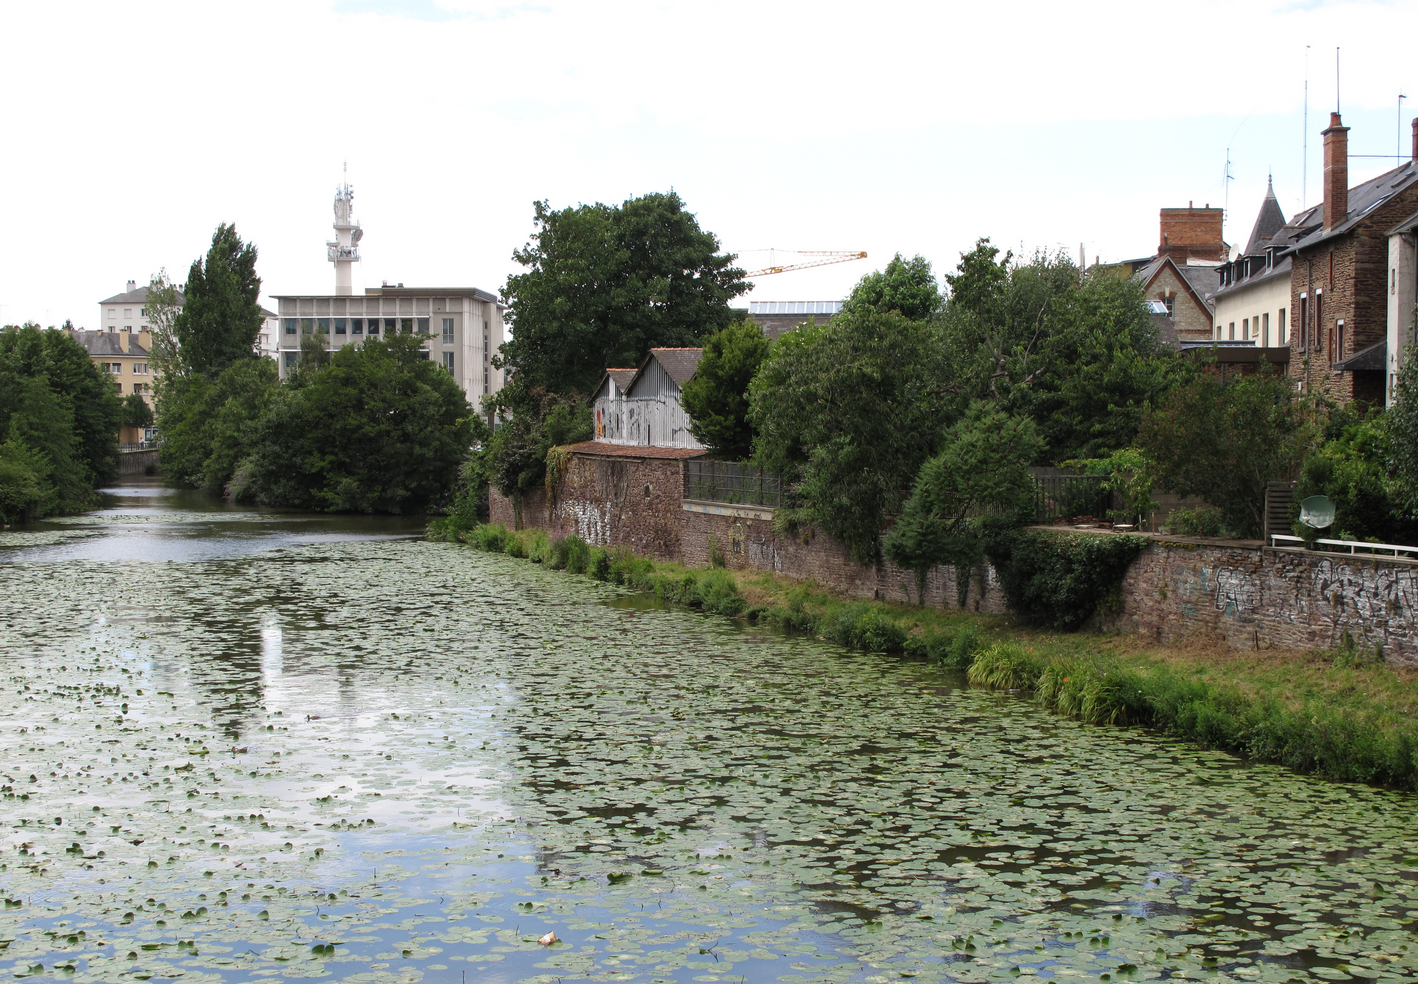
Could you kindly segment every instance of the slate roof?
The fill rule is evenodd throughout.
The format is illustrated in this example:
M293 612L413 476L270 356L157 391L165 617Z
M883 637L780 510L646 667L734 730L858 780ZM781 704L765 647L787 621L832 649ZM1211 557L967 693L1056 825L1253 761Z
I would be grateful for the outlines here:
M145 285L132 291L121 293L100 301L101 304L119 304L126 303L141 304L145 302L147 297L148 287ZM178 290L176 294L178 304L185 304L185 299L182 291Z
M1372 210L1418 182L1418 161L1408 161L1402 165L1350 189L1348 195L1349 209L1344 220L1336 224L1327 234L1323 229L1323 203L1313 206L1296 216L1272 238L1271 246L1285 246L1287 253L1294 253L1350 231Z
M1383 339L1359 350L1335 364L1335 368L1344 371L1360 371L1365 370L1382 372L1386 369L1387 353L1387 339Z
M638 371L636 368L607 368L606 375L610 377L620 391L624 392L634 378Z
M129 333L129 350L124 352L119 333L115 332L89 331L75 331L70 334L85 350L90 357L147 357L150 352L138 343L135 333Z
M1261 253L1272 237L1287 224L1273 189L1273 180L1268 179L1268 189L1245 250L1245 255L1255 255Z
M1418 226L1418 213L1415 214L1388 231L1386 234L1390 236L1397 234L1413 232Z
M1197 266L1186 264L1179 264L1165 254L1154 259L1134 275L1146 286L1163 267L1170 264L1177 272L1180 277L1188 283L1199 300L1209 308L1211 295L1216 292L1220 281L1220 266Z
M671 448L640 445L625 445L594 441L586 441L567 447L568 451L578 454L600 456L645 459L686 459L704 456L709 452L701 448Z
M1248 277L1238 279L1216 291L1214 296L1218 297L1222 294L1227 294L1279 277L1289 278L1292 270L1293 260L1291 256L1286 255L1275 261L1273 267L1265 270L1263 262L1259 261L1261 269L1257 272Z
M693 376L703 353L703 348L672 348L664 347L650 349L651 356L657 359L674 382L681 387Z

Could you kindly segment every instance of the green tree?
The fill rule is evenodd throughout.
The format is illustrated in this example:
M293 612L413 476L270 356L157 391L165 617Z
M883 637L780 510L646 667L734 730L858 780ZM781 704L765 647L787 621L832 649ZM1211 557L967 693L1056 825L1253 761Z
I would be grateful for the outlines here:
M1032 419L1012 416L977 402L943 436L940 452L924 462L901 516L883 542L887 559L917 573L918 595L923 603L927 572L933 567L948 564L956 567L961 590L969 584L965 573L984 560L983 520L992 517L1016 524L1031 517L1037 488L1029 467L1045 443Z
M1391 454L1389 444L1394 433L1391 416L1378 414L1348 424L1336 438L1326 442L1303 462L1296 488L1296 501L1315 495L1326 495L1335 505L1335 519L1330 532L1316 534L1308 529L1296 530L1302 536L1328 535L1350 540L1376 539L1388 543L1412 543L1418 535L1418 522L1404 509L1401 483L1391 479L1387 469Z
M940 339L930 321L912 321L895 312L882 313L864 305L835 317L826 325L801 327L779 338L750 387L750 419L757 430L756 459L768 470L785 472L800 504L786 514L802 522L816 522L830 535L846 544L858 561L872 563L880 557L880 535L890 519L897 516L923 462L935 452L940 434L950 420L945 385L949 373Z
M550 449L589 440L594 432L591 408L577 397L551 393L541 388L533 388L525 394L522 411L501 424L491 435L485 456L484 475L502 494L512 499L519 526L522 498L526 493L545 486L547 456Z
M854 289L843 308L850 313L868 309L883 313L896 312L911 320L923 320L933 315L942 307L943 299L930 263L919 255L905 261L898 252L884 270L865 275Z
M25 522L42 517L55 510L55 488L43 478L49 463L44 456L21 441L9 440L0 445L0 521L6 525Z
M261 280L255 272L257 248L242 242L233 225L221 224L215 232L205 262L200 258L192 263L184 290L184 306L174 320L172 330L177 346L176 357L181 371L216 378L233 362L256 357L254 348L263 320L259 302Z
M140 429L152 426L155 418L152 410L140 394L133 393L122 399L122 421L123 426Z
M1394 402L1386 411L1387 453L1386 467L1394 482L1393 494L1398 508L1409 518L1418 519L1418 359L1413 358L1410 350L1399 369ZM1418 329L1418 317L1415 317L1411 327Z
M1262 372L1237 379L1226 379L1209 372L1173 390L1159 406L1144 412L1138 442L1152 464L1158 487L1179 495L1197 495L1221 511L1226 527L1239 536L1258 536L1262 528L1266 483L1293 478L1318 432L1314 411L1298 397L1289 381L1268 371L1262 362Z
M510 276L504 288L512 334L493 365L514 370L510 389L498 406L515 406L521 395L538 386L555 393L590 392L607 366L638 365L652 346L691 346L733 320L728 302L749 289L742 270L733 266L734 255L720 253L717 237L702 229L676 193L670 191L628 200L620 206L584 205L554 211L544 201L535 202L535 230L529 243L512 255L527 270Z
M149 359L157 380L180 373L177 355L176 320L182 309L182 302L176 286L169 279L167 272L164 268L151 277L144 300L144 311L149 325L151 344Z
M713 453L722 458L742 461L752 454L754 431L748 416L748 387L770 351L770 344L756 323L739 321L733 323L705 339L703 355L692 378L683 387L681 403L691 418L690 432Z
M1037 422L1046 441L1038 463L1104 456L1133 443L1144 407L1193 374L1192 365L1162 345L1147 311L1141 289L1134 281L1102 276L1085 276L1064 254L1039 254L1023 265L982 239L970 253L963 254L956 273L945 277L952 291L943 322L945 341L956 369L955 388L961 399L989 399L1012 415L1028 415Z
M442 503L454 486L471 442L473 411L453 377L425 357L418 335L395 335L383 340L367 339L362 347L347 346L332 355L328 366L308 374L301 386L283 386L271 397L257 427L250 454L236 466L230 484L234 498L272 505L331 511L416 513Z

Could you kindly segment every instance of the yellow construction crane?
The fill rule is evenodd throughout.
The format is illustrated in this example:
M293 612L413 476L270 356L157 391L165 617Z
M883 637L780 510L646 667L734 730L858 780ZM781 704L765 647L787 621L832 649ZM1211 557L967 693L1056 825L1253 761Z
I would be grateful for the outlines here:
M768 266L747 273L747 277L752 278L867 258L866 251L816 251L782 250L771 248L767 250L745 251L753 253L767 252L769 255ZM812 259L778 263L778 253L789 254L796 257L808 257Z

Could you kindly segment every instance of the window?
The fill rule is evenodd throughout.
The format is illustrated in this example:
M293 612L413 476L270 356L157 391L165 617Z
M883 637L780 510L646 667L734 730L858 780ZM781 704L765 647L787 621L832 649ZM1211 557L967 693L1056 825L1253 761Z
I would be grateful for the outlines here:
M314 325L313 319L308 318L300 319L301 329L301 333L307 335L312 334Z
M454 374L454 363L455 353L451 351L446 351L442 353L442 360L443 366L450 374Z
M1229 326L1229 340L1235 340L1236 337L1235 332L1235 323L1230 321Z
M292 318L283 319L284 331L286 335L295 335L298 331L298 319Z
M454 343L454 318L442 318L442 340L444 345L450 345Z
M1300 300L1299 348L1300 351L1307 351L1309 338L1308 337L1308 327L1309 300L1307 294L1302 294Z
M1270 318L1268 312L1261 316L1261 343L1263 347L1270 347Z
M140 310L140 318L146 319L147 314L146 311L146 307L142 307Z
M403 333L412 333L414 329L414 320L410 318L399 319L399 330ZM386 318L386 328L390 326Z
M361 335L364 331L364 320L361 318L353 318L350 323L351 326L350 331L352 335Z
M1336 323L1333 333L1333 342L1331 348L1331 363L1336 363L1340 361L1344 358L1344 319L1339 319Z
M429 352L426 350L420 350L418 354L420 359L425 360L429 360Z
M122 386L121 382L114 381L116 382L114 383L117 392L122 393Z
M1323 296L1322 291L1317 290L1315 294L1313 322L1311 341L1318 350L1323 339L1322 327L1323 323Z
M1390 293L1392 294L1396 293L1396 268L1391 268L1391 272Z
M347 320L343 318L336 318L334 321L334 333L338 335L343 335L347 333Z
M123 365L120 363L113 363L110 367L110 372L117 374L121 374L123 370Z
M110 320L116 319L117 309L115 308L109 308L107 315Z
M428 335L430 331L430 319L426 317L416 318L416 325L418 333L422 335Z
M1164 303L1166 308L1168 317L1173 317L1175 312L1175 297L1169 294L1163 298Z
M136 374L148 374L148 364L142 363L134 363L133 368L133 372Z
M284 352L285 361L285 365L287 369L294 367L298 361L299 353L291 351Z
M380 322L378 318L370 318L368 321L368 334L373 335L378 335L380 332Z
M1282 345L1288 344L1288 339L1286 333L1286 309L1282 308L1278 310L1277 331L1277 342Z
M1241 339L1246 340L1250 338L1250 318L1245 318L1242 322L1242 332Z
M318 321L318 331L322 334L330 334L330 323L331 319L327 318L320 318Z
M130 321L132 318L132 309L125 308L123 311L123 319L126 321Z

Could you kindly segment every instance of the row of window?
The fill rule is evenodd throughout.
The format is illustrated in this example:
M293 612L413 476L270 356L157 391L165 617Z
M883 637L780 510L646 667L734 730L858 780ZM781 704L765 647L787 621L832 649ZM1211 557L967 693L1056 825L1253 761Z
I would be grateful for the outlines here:
M337 335L380 335L382 326L384 333L399 331L406 333L415 332L425 335L429 333L429 318L352 318L283 318L284 333L288 335L321 333L326 334L333 333ZM449 334L445 325L445 335Z
M1261 347L1284 346L1289 344L1285 308L1280 308L1277 313L1275 332L1273 336L1270 314L1266 313L1252 317L1242 319L1238 336L1236 322L1228 322L1224 328L1219 322L1216 326L1216 340L1246 340L1255 341Z
M132 386L131 392L139 394L152 394L153 389L151 384L139 383L134 382ZM114 380L114 384L117 392L123 393L123 383Z
M103 371L113 374L122 374L124 367L122 363L98 363L99 368ZM149 364L136 362L132 364L132 373L136 375L144 375L149 374Z

